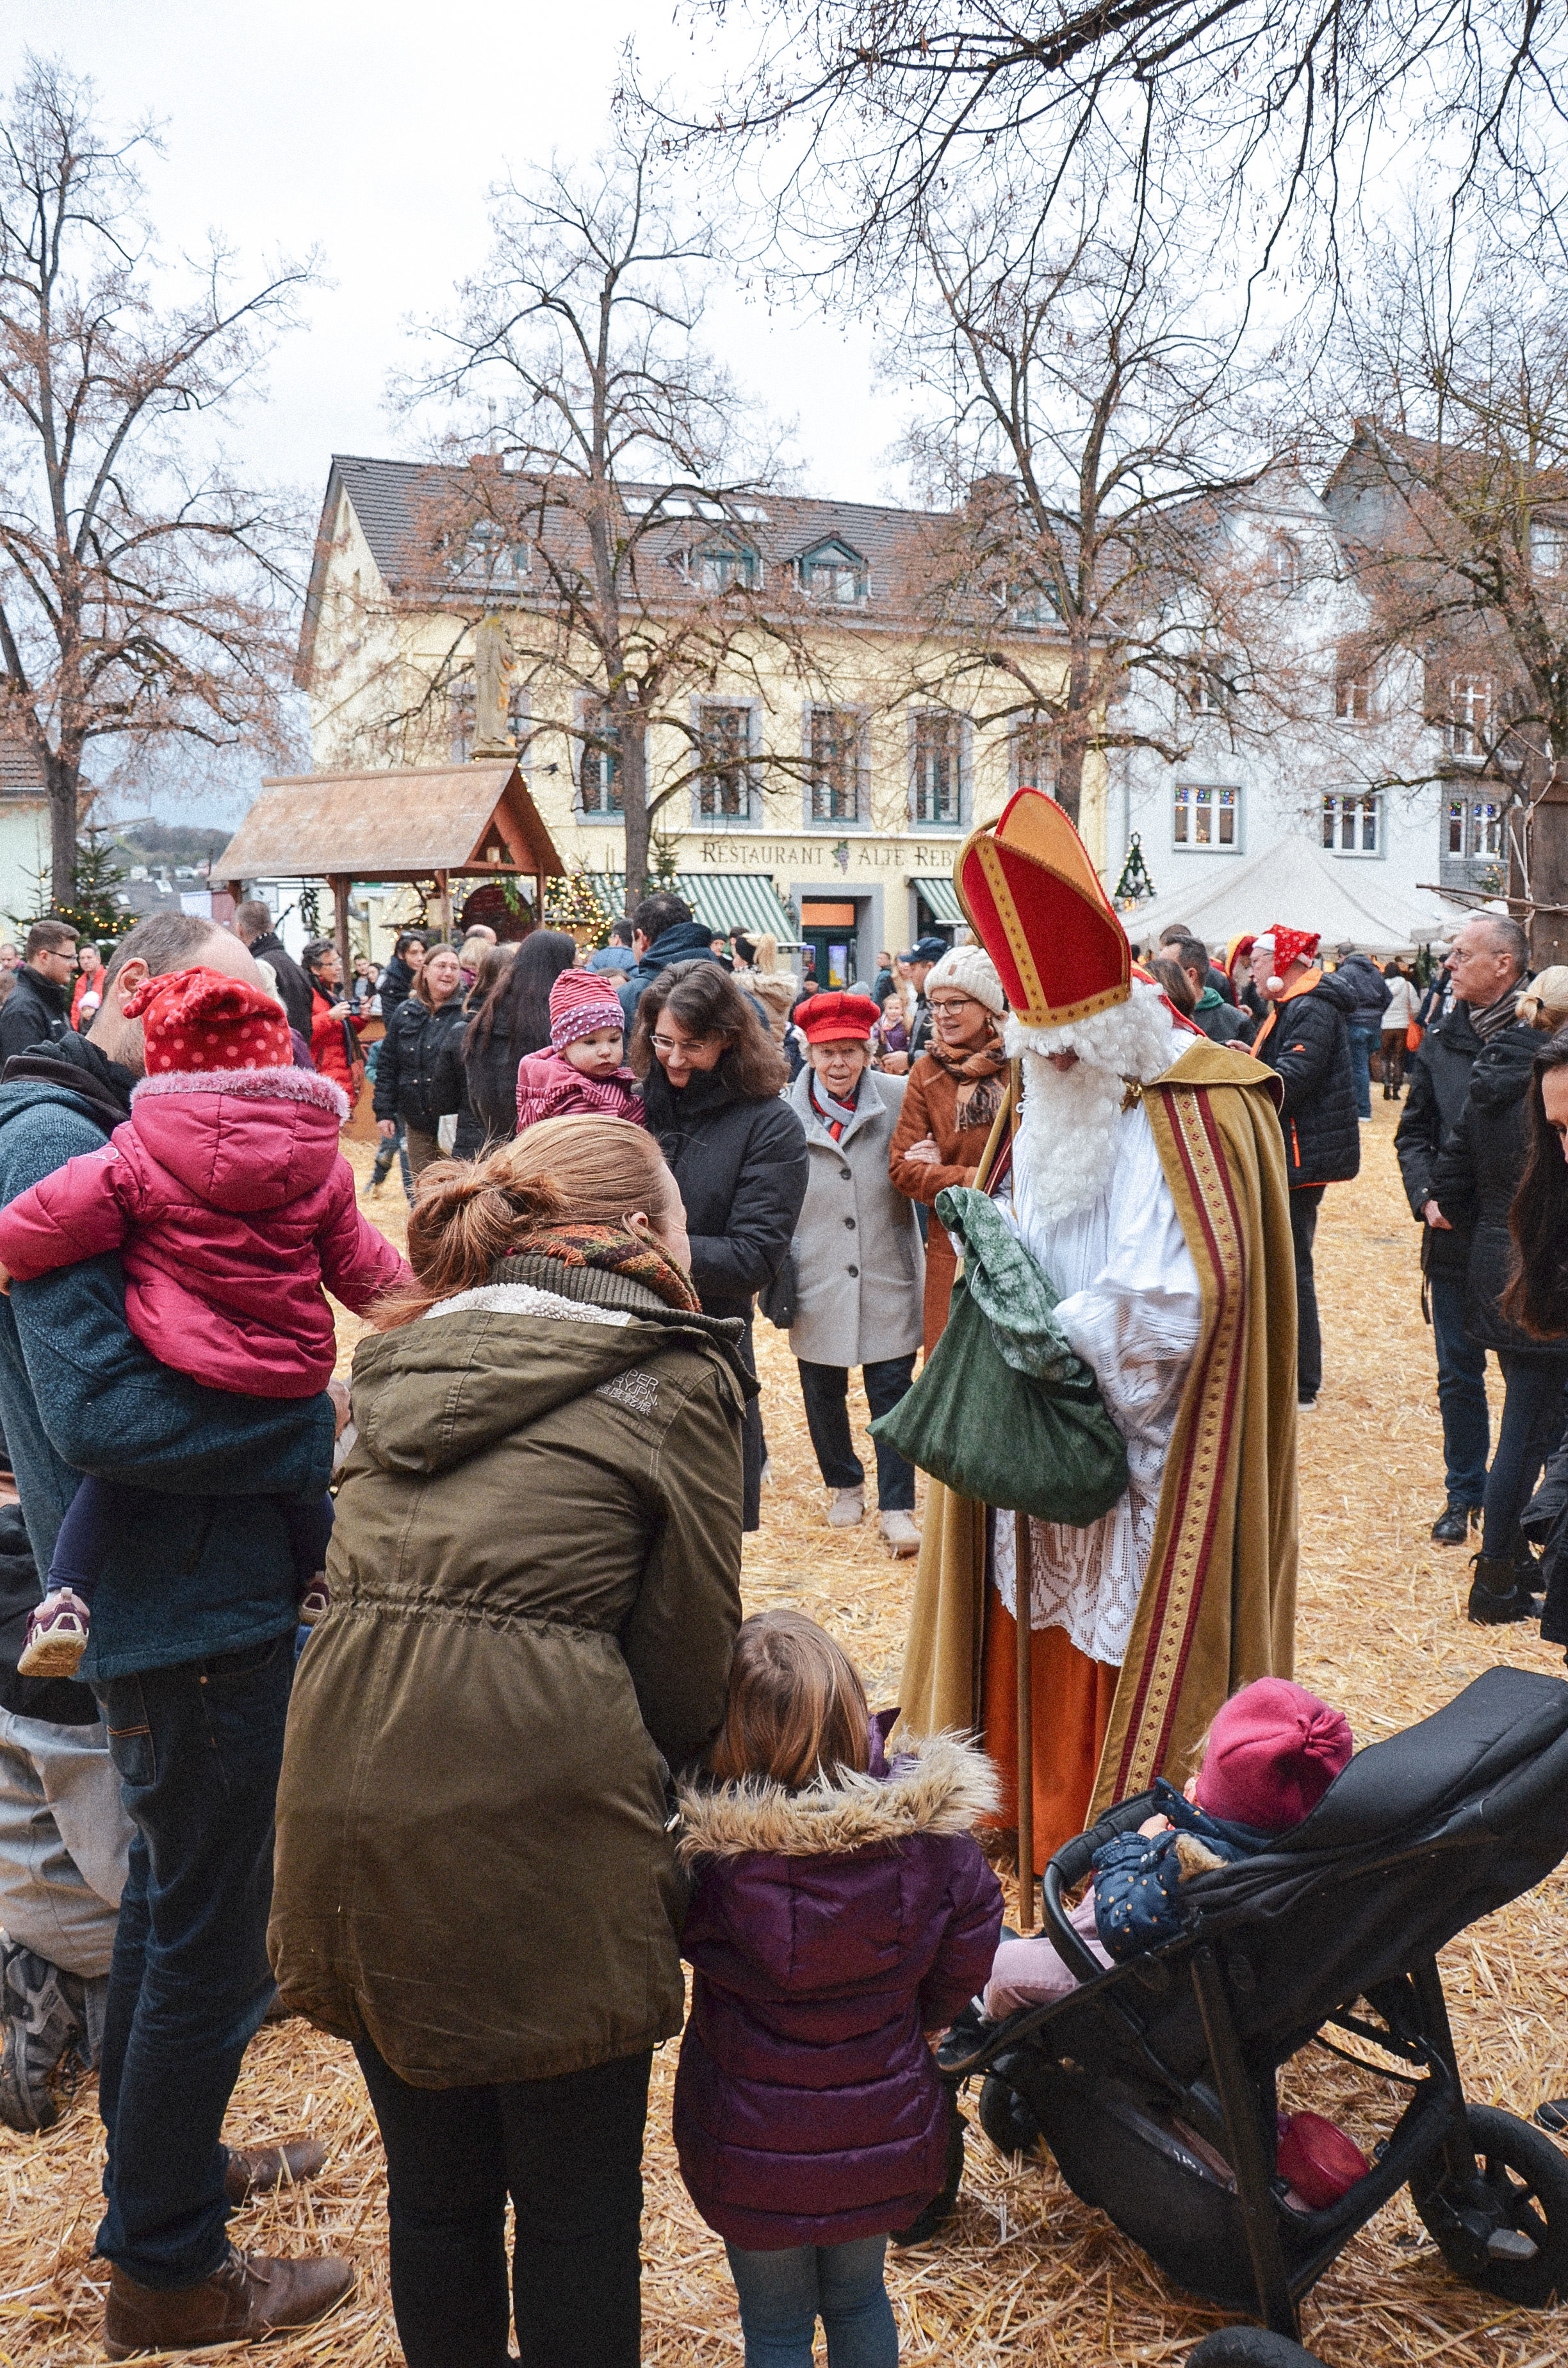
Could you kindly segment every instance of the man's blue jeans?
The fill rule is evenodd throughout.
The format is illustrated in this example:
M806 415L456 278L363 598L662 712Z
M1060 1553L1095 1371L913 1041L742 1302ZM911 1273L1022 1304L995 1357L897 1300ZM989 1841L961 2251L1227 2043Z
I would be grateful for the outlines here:
M1356 1092L1358 1118L1369 1119L1371 1115L1369 1057L1372 1050L1381 1041L1381 1031L1347 1022L1347 1032Z
M897 2329L883 2278L887 2237L879 2236L834 2246L804 2246L778 2251L747 2251L727 2243L726 2248L740 2305L746 2368L811 2368L815 2328L820 2314L827 2340L828 2368L898 2368Z
M1489 1415L1485 1386L1486 1350L1469 1337L1464 1323L1466 1287L1463 1276L1431 1276L1427 1282L1437 1372L1437 1394L1442 1422L1448 1502L1469 1508L1479 1507L1484 1497L1490 1445Z
M200 2283L227 2256L222 2121L244 2055L273 1993L265 1944L272 1885L275 1803L294 1657L292 1627L274 1640L210 1659L110 1680L97 1688L126 1806L135 1825L111 1967L98 2099L108 2138L104 2214L96 2249L140 2284L166 2291Z

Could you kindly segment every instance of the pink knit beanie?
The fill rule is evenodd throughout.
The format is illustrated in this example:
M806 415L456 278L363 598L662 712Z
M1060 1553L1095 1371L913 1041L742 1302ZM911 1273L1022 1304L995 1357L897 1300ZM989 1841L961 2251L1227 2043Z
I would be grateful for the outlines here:
M549 1000L551 1048L559 1053L570 1043L607 1028L624 1030L624 1016L615 991L600 976L574 968L562 973L551 986Z
M1352 1757L1354 1743L1346 1716L1291 1681L1266 1677L1247 1685L1222 1706L1211 1725L1207 1752L1196 1782L1197 1804L1213 1817L1278 1834L1303 1821Z

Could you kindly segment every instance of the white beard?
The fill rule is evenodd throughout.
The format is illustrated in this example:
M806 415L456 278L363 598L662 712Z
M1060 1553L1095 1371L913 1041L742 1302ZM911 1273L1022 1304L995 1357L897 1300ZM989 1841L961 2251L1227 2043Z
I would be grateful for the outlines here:
M1134 981L1129 1001L1076 1022L1034 1030L1009 1018L1004 1034L1008 1054L1021 1057L1024 1084L1023 1110L1015 1155L1028 1177L1036 1210L1057 1219L1091 1206L1108 1191L1119 1148L1120 1122L1128 1080L1147 1083L1171 1066L1176 1030L1159 988ZM1080 1055L1074 1067L1062 1073L1051 1066L1048 1055L1070 1050Z

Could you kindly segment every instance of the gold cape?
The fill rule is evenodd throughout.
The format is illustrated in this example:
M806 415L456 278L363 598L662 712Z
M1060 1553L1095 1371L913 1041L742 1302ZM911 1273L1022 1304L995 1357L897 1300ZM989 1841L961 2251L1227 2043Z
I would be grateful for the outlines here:
M1142 1097L1202 1291L1201 1326L1166 1460L1150 1556L1088 1815L1091 1822L1116 1802L1146 1789L1159 1773L1184 1775L1212 1716L1233 1690L1261 1676L1292 1674L1297 1556L1295 1281L1284 1145L1277 1113L1278 1077L1246 1053L1206 1042L1191 1045ZM930 1481L901 1692L903 1722L915 1733L979 1725L985 1607L985 1508ZM1014 1062L1006 1099L979 1174L983 1185L1019 1116L1020 1070ZM1049 1748L1049 1713L1043 1730L1037 1718L1037 1748Z

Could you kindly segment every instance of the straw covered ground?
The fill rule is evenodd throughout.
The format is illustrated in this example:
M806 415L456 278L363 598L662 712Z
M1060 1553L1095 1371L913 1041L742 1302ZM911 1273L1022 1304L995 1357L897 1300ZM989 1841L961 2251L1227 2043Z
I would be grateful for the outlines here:
M1419 1315L1416 1248L1392 1160L1392 1108L1378 1100L1360 1180L1328 1195L1318 1239L1328 1375L1319 1411L1302 1424L1300 1675L1349 1713L1359 1742L1371 1741L1437 1707L1494 1659L1556 1670L1561 1659L1525 1631L1482 1631L1464 1623L1465 1555L1431 1546L1426 1533L1441 1496L1431 1341ZM1047 2161L1002 2160L978 2133L970 2099L969 2167L957 2226L943 2243L892 2259L891 2278L905 2360L958 2368L1089 2368L1089 2363L1178 2362L1218 2317L1179 2297L1102 2215L1076 2201ZM377 2368L400 2357L388 2305L383 2180L376 2133L349 2052L295 2021L263 2031L247 2057L229 2126L235 2141L310 2127L332 2146L326 2174L310 2188L238 2216L234 2237L252 2250L346 2249L361 2272L357 2297L329 2326L268 2351L278 2368ZM1304 2340L1336 2368L1414 2368L1429 2362L1539 2368L1568 2359L1568 2311L1517 2315L1454 2282L1403 2196L1353 2243L1305 2307ZM874 1703L892 1700L912 1565L889 1562L873 1534L829 1532L784 1341L759 1324L772 1471L761 1534L746 1544L747 1606L798 1603L835 1631L864 1669ZM0 2132L0 2368L56 2368L92 2357L104 2275L88 2257L97 2211L98 2130L88 2092L56 2130L32 2140ZM1542 2095L1568 2092L1562 1880L1559 1878L1464 1935L1447 1952L1444 1973L1470 2095L1528 2114ZM667 2137L675 2046L658 2057L648 2141L644 2360L662 2368L720 2368L743 2350L722 2248L687 2203ZM1297 2059L1288 2100L1317 2104L1369 2142L1398 2110L1390 2086L1311 2055ZM395 1233L395 1184L372 1205Z

